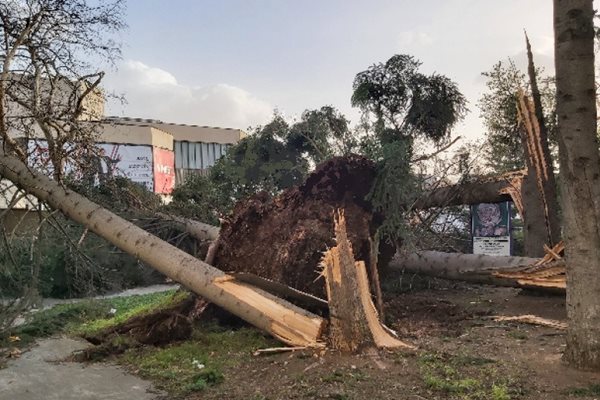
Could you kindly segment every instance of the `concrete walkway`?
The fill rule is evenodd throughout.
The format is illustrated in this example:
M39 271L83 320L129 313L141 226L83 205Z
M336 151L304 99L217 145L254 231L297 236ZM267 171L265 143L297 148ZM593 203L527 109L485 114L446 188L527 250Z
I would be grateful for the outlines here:
M0 400L126 400L132 399L141 400L157 400L164 395L155 390L150 383L128 373L118 366L104 363L85 364L60 361L75 351L83 349L89 346L87 342L64 337L55 337L38 341L38 345L18 358L9 362L7 367L0 370Z

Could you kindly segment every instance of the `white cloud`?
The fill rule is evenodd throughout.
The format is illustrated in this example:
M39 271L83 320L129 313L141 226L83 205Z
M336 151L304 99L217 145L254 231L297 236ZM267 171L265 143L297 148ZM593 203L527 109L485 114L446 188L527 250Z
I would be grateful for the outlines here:
M108 90L125 96L127 104L123 105L109 102L106 114L158 119L169 122L238 128L244 129L252 125L264 124L272 116L273 107L267 102L238 87L221 83L198 87L181 85L172 74L159 68L150 67L142 62L130 60L123 63L117 73L107 75L105 86Z
M398 43L401 48L417 46L427 46L432 45L434 41L432 37L428 34L424 32L406 31L398 33Z

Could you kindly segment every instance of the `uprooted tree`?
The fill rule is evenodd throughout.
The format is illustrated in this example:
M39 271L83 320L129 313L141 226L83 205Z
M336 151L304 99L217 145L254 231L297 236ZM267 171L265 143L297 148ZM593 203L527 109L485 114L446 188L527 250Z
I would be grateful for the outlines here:
M20 189L47 203L51 207L60 210L68 217L82 224L99 235L190 289L197 294L259 328L264 330L285 343L296 346L322 347L326 326L324 319L219 270L174 247L74 192L54 182L41 173L32 171L16 157L0 150L0 175L18 185ZM342 273L337 267L349 268L348 261L352 263L352 272L358 275L348 279L360 287L338 293L334 288L328 291L332 297L338 295L344 298L329 299L330 303L352 303L352 297L357 298L364 310L355 317L366 316L372 336L370 341L363 338L365 333L355 336L331 331L337 348L354 351L364 347L367 342L383 347L410 347L392 337L389 332L378 322L374 306L371 302L364 264L360 262L356 270L350 244L346 237L344 220L338 222L338 245L343 247L339 251L345 258L340 261L337 254L327 255L325 263L328 276ZM351 344L345 347L339 343L356 339L359 345ZM351 326L362 322L355 319L344 323Z

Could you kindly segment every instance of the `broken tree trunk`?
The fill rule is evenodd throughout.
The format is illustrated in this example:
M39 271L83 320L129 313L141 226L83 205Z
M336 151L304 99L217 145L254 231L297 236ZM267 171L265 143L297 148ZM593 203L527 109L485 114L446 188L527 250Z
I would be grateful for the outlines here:
M544 200L546 220L546 226L548 233L548 245L553 246L560 242L561 237L557 188L552 159L549 146L548 133L547 125L544 116L543 107L540 93L537 82L537 77L530 42L525 34L528 59L528 73L530 80L532 99L532 110L535 117L530 118L535 121L532 125L533 130L530 141L537 155L536 159L537 183Z
M555 245L560 239L560 228L558 218L558 211L553 171L548 156L544 151L544 141L533 103L523 92L519 90L517 109L520 123L522 128L521 133L525 159L528 171L523 183L522 197L524 208L523 218L525 222L524 227L525 240L524 249L528 256L544 256L543 244ZM546 139L545 147L549 146Z
M491 270L530 265L540 260L536 258L492 256L467 254L447 253L432 251L424 251L405 255L397 254L388 266L388 270L397 272L402 271L412 273L417 273L446 279L459 280L490 284L501 286L518 287L519 285L515 280L493 276Z
M413 209L424 209L436 207L441 207L461 205L468 205L482 203L492 203L511 200L511 196L503 191L510 183L511 176L496 177L485 181L470 182L440 187L426 194L414 204ZM515 173L520 175L520 172Z
M270 333L281 341L294 346L317 346L324 324L323 319L257 288L238 281L233 277L201 261L152 235L133 224L121 218L73 191L69 190L42 174L29 170L25 164L15 157L8 155L0 148L0 176L11 181L21 189L61 211L68 217L84 226L126 252L134 256L199 295L243 319L253 325Z
M413 348L413 347L395 338L381 323L371 297L365 263L361 261L355 262L352 247L347 235L344 214L339 212L335 222L335 233L337 245L326 252L322 261L330 313L330 322L329 335L330 345L335 349L345 352L355 352L373 346L388 348Z

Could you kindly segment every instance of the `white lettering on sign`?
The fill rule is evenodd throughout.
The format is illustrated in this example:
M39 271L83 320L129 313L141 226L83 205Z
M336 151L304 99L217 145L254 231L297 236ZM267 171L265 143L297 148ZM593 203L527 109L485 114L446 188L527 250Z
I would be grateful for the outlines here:
M172 168L169 166L168 165L156 164L156 168L158 172L166 174L171 174Z
M510 236L501 236L499 237L473 237L473 254L479 254L495 256L510 256Z

